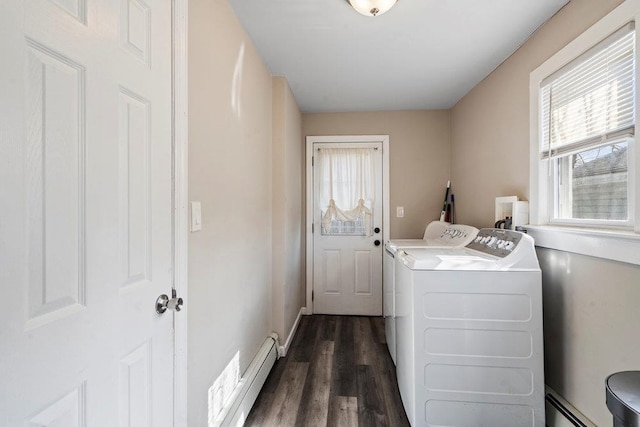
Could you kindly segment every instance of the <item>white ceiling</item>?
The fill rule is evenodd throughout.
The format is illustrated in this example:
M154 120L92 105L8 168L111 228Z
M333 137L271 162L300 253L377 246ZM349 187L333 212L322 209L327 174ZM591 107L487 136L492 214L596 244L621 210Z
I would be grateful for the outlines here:
M359 14L344 0L229 0L232 6L272 74L286 77L303 112L427 109L448 109L507 58L541 25L570 0L401 0L386 14L376 17L366 17Z

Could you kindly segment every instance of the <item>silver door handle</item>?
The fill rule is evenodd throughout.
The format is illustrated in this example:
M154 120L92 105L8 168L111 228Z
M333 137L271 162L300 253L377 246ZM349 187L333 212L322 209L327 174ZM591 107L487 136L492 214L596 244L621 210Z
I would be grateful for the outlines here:
M184 302L182 297L176 297L176 290L172 288L172 298L169 298L166 294L162 294L157 298L155 307L158 314L162 314L169 310L175 311L177 312L181 311L182 306Z

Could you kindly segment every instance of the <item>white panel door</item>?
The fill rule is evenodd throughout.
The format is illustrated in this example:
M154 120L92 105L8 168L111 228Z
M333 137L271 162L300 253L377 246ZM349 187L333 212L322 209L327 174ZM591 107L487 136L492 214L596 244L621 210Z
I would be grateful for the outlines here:
M382 259L383 189L382 142L361 143L313 143L314 158L313 185L314 190L313 275L313 313L326 314L381 316L382 312ZM372 219L369 232L361 228L361 224L354 224L349 221L339 224L328 232L322 227L321 218L326 206L320 206L317 195L319 190L320 172L316 159L318 151L325 148L374 148L374 178L375 200L372 207Z
M0 94L0 282L4 304L0 312L0 426L99 426L160 427L173 425L173 315L157 315L153 306L158 295L170 292L172 274L171 153L171 0L25 0L0 2Z

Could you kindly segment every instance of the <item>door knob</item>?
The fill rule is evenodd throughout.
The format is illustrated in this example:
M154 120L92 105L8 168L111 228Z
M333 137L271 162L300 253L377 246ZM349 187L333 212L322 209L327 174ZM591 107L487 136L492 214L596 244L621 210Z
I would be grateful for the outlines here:
M377 233L375 234L380 233L381 229L379 227L375 227L374 230L374 232Z
M165 294L160 295L156 301L156 312L159 314L163 314L168 310L172 310L177 312L181 311L182 306L184 302L182 297L176 297L176 290L172 288L172 298L170 298Z
M380 246L381 243L380 240L375 240L374 243L375 246Z

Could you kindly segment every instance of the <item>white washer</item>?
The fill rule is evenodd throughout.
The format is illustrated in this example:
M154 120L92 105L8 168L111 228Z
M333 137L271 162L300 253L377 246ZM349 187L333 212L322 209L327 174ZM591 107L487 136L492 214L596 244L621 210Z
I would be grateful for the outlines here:
M390 354L394 363L396 363L396 343L394 291L394 257L399 248L416 248L457 247L466 245L474 239L479 229L471 226L458 224L451 225L447 222L433 221L427 225L423 239L390 240L386 243L383 264L383 314L385 318L385 330L386 340Z
M519 232L495 229L481 229L472 243L460 248L399 250L395 259L397 354L397 373L399 389L408 418L413 426L438 426L545 427L541 274L532 238Z

